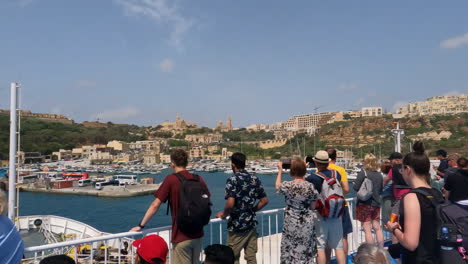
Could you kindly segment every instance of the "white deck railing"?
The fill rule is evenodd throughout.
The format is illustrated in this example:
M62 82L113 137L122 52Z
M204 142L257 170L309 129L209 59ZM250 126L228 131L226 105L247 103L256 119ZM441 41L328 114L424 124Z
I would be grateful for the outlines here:
M170 241L171 233L171 226L167 226L156 228L148 229L141 232L127 232L100 236L37 246L29 247L24 250L27 258L24 263L38 263L38 261L51 254L66 254L73 258L79 263L134 263L134 251L130 243L131 239L135 239L147 234L158 234L168 242ZM257 217L259 225L257 228L259 234L257 259L259 263L279 263L281 234L283 219L284 209L275 209L257 212ZM212 219L209 224L205 229L204 246L212 244L225 244L227 231L226 222L220 219ZM365 241L364 234L361 229L360 223L356 220L352 220L353 226L353 233L348 236L349 249L349 253L354 253L361 243ZM122 245L125 240L129 243L128 252L127 256L121 253ZM351 215L353 217L354 199L347 199ZM87 245L90 251L83 254L80 249ZM119 245L115 248L110 248L106 245ZM389 236L384 232L385 239L388 240ZM170 250L172 249L171 243L168 243ZM204 256L200 256L201 261ZM170 257L168 263L171 263Z

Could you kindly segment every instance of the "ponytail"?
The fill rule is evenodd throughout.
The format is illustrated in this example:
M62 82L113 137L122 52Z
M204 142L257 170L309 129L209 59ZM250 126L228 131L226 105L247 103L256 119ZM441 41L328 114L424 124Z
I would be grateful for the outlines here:
M422 141L418 141L413 144L413 152L406 154L403 160L403 165L411 167L417 175L422 175L429 185L431 180L429 170L430 172L430 161L428 157L425 153L425 149L424 145Z

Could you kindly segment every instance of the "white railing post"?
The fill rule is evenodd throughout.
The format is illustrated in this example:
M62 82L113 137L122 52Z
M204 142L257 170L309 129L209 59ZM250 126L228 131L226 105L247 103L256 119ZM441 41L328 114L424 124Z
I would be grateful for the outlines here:
M18 102L17 98L18 84L16 83L11 83L11 87L10 108L10 135L9 158L9 177L8 210L8 216L14 223L15 219L16 193L16 183L17 177L16 173L17 143L17 106Z

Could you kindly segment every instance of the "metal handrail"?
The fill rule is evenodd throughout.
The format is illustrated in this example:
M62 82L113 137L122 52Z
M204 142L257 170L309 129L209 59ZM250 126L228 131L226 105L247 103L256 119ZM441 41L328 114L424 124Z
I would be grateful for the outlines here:
M36 261L45 257L50 254L52 250L68 250L79 245L88 244L92 244L90 256L94 256L95 249L93 245L97 243L102 243L106 246L103 254L104 258L104 263L114 263L115 260L111 261L108 257L107 245L116 243L111 241L119 241L115 245L119 253L112 257L117 258L120 264L122 259L126 258L129 263L133 263L134 250L129 250L129 255L124 255L120 254L121 245L123 240L130 240L136 237L151 233L156 233L162 236L166 239L170 240L172 230L172 226L162 226L164 227L153 228L138 232L126 232L114 234L108 234L104 233L100 236L61 242L57 243L38 246L29 247L25 249L25 253L34 255L30 260ZM257 254L260 263L280 263L279 258L281 254L280 249L281 238L284 207L257 212L259 240L258 240L259 250ZM211 244L216 243L223 244L226 242L227 232L225 225L226 219L210 219L209 223L205 230L206 232L204 239L205 244ZM354 253L359 245L365 241L363 232L357 219L352 220L354 232L348 240L349 246L349 253ZM355 202L354 198L347 198L348 206L347 210L351 213L355 206ZM83 257L75 248L74 258L76 260ZM389 234L384 234L385 239L389 240ZM172 251L172 244L168 242L170 251ZM173 262L170 257L167 262L170 264ZM199 260L203 261L203 255L202 253Z
M170 226L162 226L164 227L153 228L142 231L136 232L127 232L112 234L104 235L96 237L61 242L50 244L25 248L25 253L33 253L39 251L47 250L59 247L63 247L74 246L89 243L121 238L139 236L137 235L142 235L150 233L156 233L165 231L169 231L173 228ZM280 208L278 209L274 209L257 212L257 215L263 215L282 212L285 208ZM210 220L210 224L220 223L226 220L215 218Z

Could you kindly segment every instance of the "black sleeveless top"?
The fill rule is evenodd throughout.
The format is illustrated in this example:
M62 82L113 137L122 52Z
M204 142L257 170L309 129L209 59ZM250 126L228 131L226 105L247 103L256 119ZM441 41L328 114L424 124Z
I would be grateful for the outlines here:
M402 264L440 264L439 254L440 246L437 241L436 218L435 208L433 206L430 200L421 194L416 193L420 205L421 217L421 222L419 242L418 246L415 251L404 250L402 260ZM429 188L421 187L416 189L418 189L426 191L438 200L443 199L442 194L437 190ZM399 222L403 231L405 230L404 223L405 218L404 215L404 202L403 198L400 207L400 218ZM408 192L412 193L413 191Z

